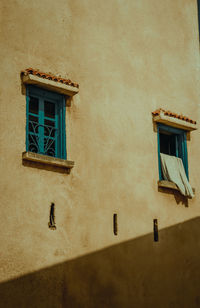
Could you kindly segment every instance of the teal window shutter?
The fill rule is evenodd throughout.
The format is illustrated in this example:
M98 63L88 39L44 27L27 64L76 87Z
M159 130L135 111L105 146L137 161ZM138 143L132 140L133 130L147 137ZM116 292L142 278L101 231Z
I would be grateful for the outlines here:
M27 92L26 100L27 102L27 110L26 114L27 118L26 131L26 151L37 153L54 157L66 159L66 146L65 123L65 100L64 96L53 92L49 91L33 86L27 86L26 90Z
M197 0L197 9L198 19L199 33L199 41L200 39L200 0Z

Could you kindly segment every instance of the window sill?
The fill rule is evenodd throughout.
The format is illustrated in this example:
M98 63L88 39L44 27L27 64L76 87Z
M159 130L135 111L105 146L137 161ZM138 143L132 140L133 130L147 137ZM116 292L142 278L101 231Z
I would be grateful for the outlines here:
M26 74L28 75L22 75L22 82L25 84L30 84L38 86L42 88L62 94L69 96L72 96L78 93L79 89L76 87L60 83L52 80L44 79L40 77L30 74Z
M23 152L22 154L22 158L23 162L26 161L28 161L35 164L44 165L51 167L52 167L59 168L57 169L64 171L62 172L70 173L71 170L74 166L74 161L71 161L53 157L36 153L30 152Z
M162 181L158 181L158 187L161 188L167 188L175 190L176 190L180 191L179 190L176 184L172 182L164 180L160 180ZM194 195L195 193L195 188L192 188Z

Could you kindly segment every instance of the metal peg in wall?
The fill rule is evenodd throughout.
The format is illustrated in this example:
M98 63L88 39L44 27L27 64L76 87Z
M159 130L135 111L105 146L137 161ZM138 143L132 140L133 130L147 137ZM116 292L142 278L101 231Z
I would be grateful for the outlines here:
M154 237L154 241L157 242L158 242L159 239L158 234L158 221L159 220L155 219L153 221Z
M117 219L117 215L115 212L113 215L113 231L114 235L117 235L118 233L118 228Z
M55 218L55 204L53 203L51 203L50 210L49 222L48 225L50 229L54 230L56 229Z

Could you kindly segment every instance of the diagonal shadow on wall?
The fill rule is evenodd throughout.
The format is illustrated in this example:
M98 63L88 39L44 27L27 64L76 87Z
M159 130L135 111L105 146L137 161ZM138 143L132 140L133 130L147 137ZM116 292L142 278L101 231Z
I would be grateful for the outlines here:
M153 242L153 234L149 234L126 242L121 243L91 254L47 268L38 271L1 284L0 285L0 307L7 308L62 308L67 307L74 308L78 307L85 308L102 308L107 307L124 308L128 307L135 308L163 308L167 307L172 308L187 308L200 307L200 218L198 217L165 229L159 231L159 242Z

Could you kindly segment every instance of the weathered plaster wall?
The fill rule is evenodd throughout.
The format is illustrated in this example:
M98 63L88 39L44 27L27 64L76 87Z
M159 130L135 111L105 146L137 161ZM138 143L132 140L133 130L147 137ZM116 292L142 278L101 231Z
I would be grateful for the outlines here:
M17 277L106 248L117 243L124 254L123 242L129 240L133 241L152 232L152 218L158 218L159 228L164 229L199 216L199 156L200 152L199 131L192 132L188 147L190 182L196 190L196 197L185 206L178 194L158 192L157 136L153 129L151 112L160 107L199 120L199 49L196 0L159 0L95 1L89 0L63 1L44 1L1 0L1 68L0 72L1 98L0 124L1 128L1 234L1 281L4 282ZM80 93L73 98L72 106L67 109L67 146L68 158L75 161L75 166L70 175L24 166L20 155L25 149L25 97L21 91L20 70L31 67L72 79L80 84ZM182 252L188 244L188 237L183 235L179 244L174 238L169 250L159 249L160 243L156 245L156 259L162 259L167 253L166 260L178 244ZM57 231L48 230L49 209L51 202L55 203ZM118 213L119 235L115 237L112 230L112 216L114 212ZM152 281L154 270L153 265L148 278L154 289L162 282L162 277ZM106 285L111 285L115 279L115 267L106 277ZM109 269L116 255L107 254ZM119 293L114 302L120 304L124 293ZM181 294L174 294L174 302L180 303ZM126 262L136 262L131 253ZM87 284L95 279L90 271ZM191 266L190 277L197 269ZM167 268L169 263L165 262L163 266ZM121 263L119 271L124 272Z
M0 286L1 307L15 307L26 308L45 307L54 307L59 308L71 307L75 308L82 307L86 308L135 307L149 307L178 308L199 307L200 303L199 288L199 274L200 270L199 257L200 250L199 235L199 217L161 230L160 235L160 241L159 246L152 241L152 234L147 234L144 236L120 243L90 254L54 265L26 275L21 276L16 279L7 282L3 282Z

